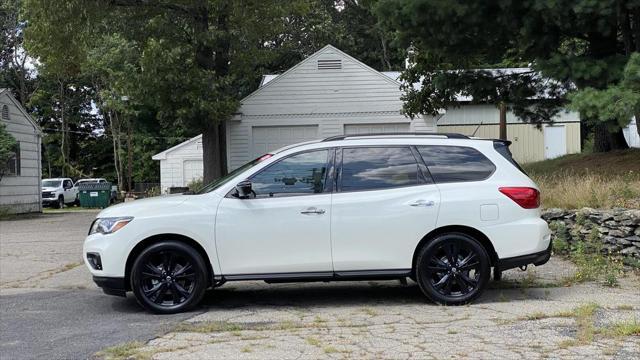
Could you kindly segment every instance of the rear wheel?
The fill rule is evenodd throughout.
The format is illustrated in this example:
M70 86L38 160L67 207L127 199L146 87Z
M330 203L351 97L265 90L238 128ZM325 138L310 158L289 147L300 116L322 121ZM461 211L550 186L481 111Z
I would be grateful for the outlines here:
M200 302L208 285L207 267L202 257L195 249L183 243L174 241L164 241L150 246L142 251L133 264L131 276L131 287L139 303L148 310L157 313L171 314L188 310Z
M468 303L482 294L490 277L490 267L489 258L485 250L479 242L466 234L458 233L449 233L438 236L421 249L416 262L417 283L424 294L436 303L447 305L458 305Z

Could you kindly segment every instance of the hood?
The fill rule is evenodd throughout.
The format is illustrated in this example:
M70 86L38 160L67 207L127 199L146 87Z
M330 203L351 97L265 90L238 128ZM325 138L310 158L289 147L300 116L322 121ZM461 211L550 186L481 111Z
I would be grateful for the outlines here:
M56 191L60 188L58 187L42 187L42 191L45 191L52 192Z
M99 213L97 217L143 216L147 217L159 214L175 211L176 207L186 201L191 195L181 195L166 195L131 201L122 203L108 207Z

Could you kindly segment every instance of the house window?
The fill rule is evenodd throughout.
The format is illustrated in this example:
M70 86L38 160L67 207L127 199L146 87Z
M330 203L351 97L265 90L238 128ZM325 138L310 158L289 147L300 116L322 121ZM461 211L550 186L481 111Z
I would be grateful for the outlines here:
M4 175L8 175L19 176L20 174L21 167L20 164L20 144L19 142L15 145L12 156L8 159L6 174Z
M9 109L7 105L3 105L2 108L2 115L1 115L3 120L9 120Z

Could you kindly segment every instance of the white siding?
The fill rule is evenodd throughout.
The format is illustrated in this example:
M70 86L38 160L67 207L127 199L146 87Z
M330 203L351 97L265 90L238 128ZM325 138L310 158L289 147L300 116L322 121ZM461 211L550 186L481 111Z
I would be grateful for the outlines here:
M253 158L253 131L254 127L275 126L317 126L317 139L343 134L346 125L369 124L395 124L410 131L436 131L433 117L418 117L412 120L401 114L402 103L400 85L392 79L370 68L331 46L327 46L288 71L272 80L241 102L238 119L229 121L227 128L228 158L229 170L235 169ZM341 60L341 69L318 69L317 60Z
M198 167L188 163L195 160L202 164L202 141L199 137L187 141L167 151L164 159L160 159L161 187L164 193L171 187L185 187L194 175ZM197 176L197 173L195 177L200 177L203 175Z
M40 184L41 176L40 150L41 146L41 139L39 131L18 107L6 91L0 93L0 109L6 104L9 108L9 120L0 119L8 131L20 144L20 176L4 175L0 181L0 206L5 207L12 213L36 212L41 211L41 188Z
M637 129L638 123L636 119L635 119L631 121L631 122L628 126L623 129L623 131L625 138L627 142L630 147L640 148L640 136L638 133Z

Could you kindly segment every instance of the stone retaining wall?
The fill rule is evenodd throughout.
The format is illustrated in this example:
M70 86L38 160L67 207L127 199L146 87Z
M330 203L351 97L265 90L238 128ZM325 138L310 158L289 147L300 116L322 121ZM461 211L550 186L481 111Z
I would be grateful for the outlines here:
M554 238L562 238L570 244L579 241L596 240L602 242L602 251L610 253L615 253L640 259L640 210L634 209L606 209L608 210L586 208L575 210L568 210L553 208L542 211L542 217L549 223L554 233Z

